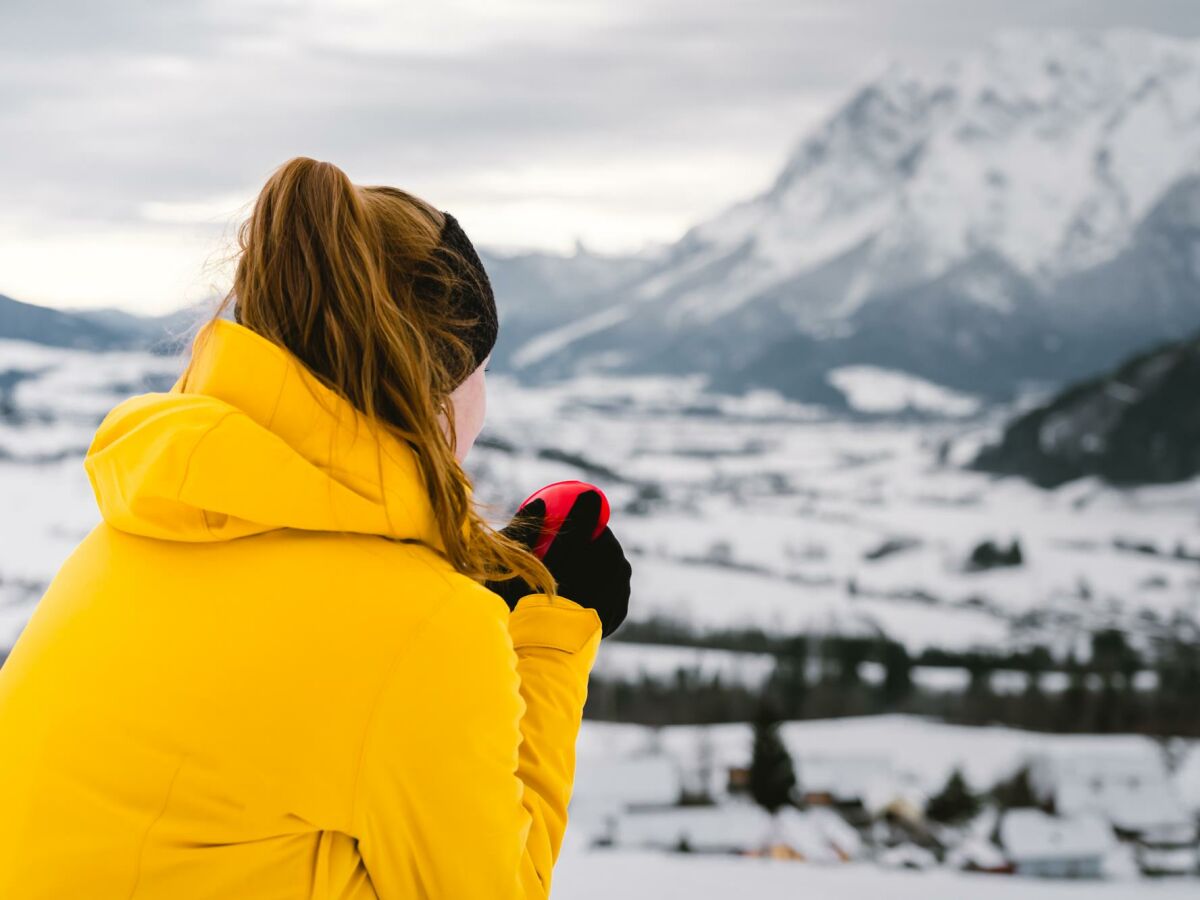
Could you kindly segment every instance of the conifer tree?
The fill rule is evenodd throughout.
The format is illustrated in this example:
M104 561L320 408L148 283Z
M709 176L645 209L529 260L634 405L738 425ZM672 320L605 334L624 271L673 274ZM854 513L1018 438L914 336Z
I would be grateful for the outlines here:
M1031 785L1029 765L1025 765L1009 777L998 782L992 789L992 796L997 806L1002 810L1017 808L1035 807L1039 805Z
M913 686L912 675L912 660L904 645L894 641L885 641L883 648L882 655L885 672L883 687L883 699L886 708L892 709L904 701L912 691Z
M956 824L972 819L980 808L979 798L971 792L960 769L956 768L951 774L946 784L940 792L929 800L926 809L926 816L932 820L946 824Z
M752 797L757 803L773 816L783 807L791 802L792 792L797 782L795 771L792 760L779 734L779 721L774 706L767 700L760 703L754 724L754 742L749 777L749 786Z

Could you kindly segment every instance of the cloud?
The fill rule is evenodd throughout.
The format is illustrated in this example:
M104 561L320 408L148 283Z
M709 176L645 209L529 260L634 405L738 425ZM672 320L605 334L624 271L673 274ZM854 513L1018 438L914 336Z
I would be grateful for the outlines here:
M331 159L359 182L400 184L459 214L482 244L565 248L578 236L602 249L629 248L679 235L689 224L766 185L798 136L857 81L891 57L949 52L1002 27L1134 25L1194 34L1200 29L1200 5L1185 2L1033 0L751 0L736 4L696 0L459 0L434 6L367 0L213 0L191 3L132 0L104 4L66 0L52 4L25 2L0 5L1 232L68 253L102 234L102 244L151 234L180 253L199 252L223 233L222 209L235 213L276 165L296 154ZM38 284L40 300L86 303L87 281L21 262L21 254L1 253L0 292ZM112 271L133 304L174 305L163 293L179 289L166 279ZM116 285L95 286L96 296L119 296Z

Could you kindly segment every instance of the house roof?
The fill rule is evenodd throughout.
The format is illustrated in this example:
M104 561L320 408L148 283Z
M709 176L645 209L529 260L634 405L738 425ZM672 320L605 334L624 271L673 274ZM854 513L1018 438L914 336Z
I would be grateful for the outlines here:
M675 847L685 838L693 849L745 851L759 849L769 842L783 843L813 861L835 862L856 856L861 850L861 839L851 826L830 810L801 811L790 807L779 811L776 822L762 808L750 803L729 803L716 806L631 810L618 817L614 836L618 845L650 847Z
M1115 843L1111 828L1097 815L1083 815L1064 817L1051 816L1037 809L1014 809L1005 814L1000 825L1000 839L1005 850L1015 862L1049 859L1076 859L1104 856Z
M1178 794L1183 804L1196 813L1200 813L1200 743L1195 743L1188 750L1175 774L1174 780Z
M1061 814L1067 815L1095 813L1104 817L1115 826L1124 830L1138 832L1150 829L1174 828L1189 825L1191 817L1166 777L1150 774L1145 781L1139 773L1127 777L1065 778L1054 792L1055 809Z
M798 760L798 770L800 786L807 793L825 793L839 800L864 800L880 790L880 786L888 786L896 782L891 762L885 755L869 754L843 754L833 755L801 754Z
M664 809L630 810L618 818L615 833L616 843L627 846L675 847L684 839L695 849L726 849L739 850L761 847L768 830L771 818L761 808L748 802L707 807L680 807Z

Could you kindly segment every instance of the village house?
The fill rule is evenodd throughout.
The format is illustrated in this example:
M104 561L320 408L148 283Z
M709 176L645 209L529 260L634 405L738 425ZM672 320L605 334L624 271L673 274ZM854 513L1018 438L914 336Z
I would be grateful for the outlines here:
M630 810L613 818L610 831L603 843L630 848L717 854L753 855L820 863L839 863L859 858L862 853L862 840L857 831L832 810L822 809L802 811L788 806L773 817L755 803L731 801L719 805Z
M1117 837L1133 846L1135 860L1145 874L1191 874L1197 870L1199 836L1195 817L1181 798L1167 771L1163 758L1152 745L1103 751L1071 752L1066 746L1045 751L1032 758L1030 765L1030 786L1040 801L1059 815L1095 815L1107 822Z
M1099 878L1103 876L1104 860L1115 844L1110 826L1096 814L1065 817L1052 816L1040 810L1023 808L1008 811L1001 820L999 828L1000 843L1018 875L1049 878Z
M809 754L801 754L798 760L801 796L806 804L834 807L852 816L858 813L872 815L880 811L900 793L896 776L889 758L879 754L840 754L836 756Z
M1200 873L1200 850L1197 845L1197 828L1194 822L1175 826L1166 826L1144 829L1134 841L1134 858L1143 873L1156 876L1169 875L1190 875Z

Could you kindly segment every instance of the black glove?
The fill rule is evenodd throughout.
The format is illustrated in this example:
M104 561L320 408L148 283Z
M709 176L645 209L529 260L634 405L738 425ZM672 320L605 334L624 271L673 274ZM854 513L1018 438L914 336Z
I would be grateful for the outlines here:
M608 527L593 541L592 536L600 517L601 497L596 491L585 491L578 496L550 545L543 560L557 584L557 591L562 597L597 611L602 624L602 636L608 636L623 622L627 614L630 589L631 568L616 537ZM500 532L530 548L536 544L545 516L545 503L536 499L521 510L511 523ZM505 600L511 611L520 598L537 591L522 579L517 578L499 582L488 582L486 586Z

